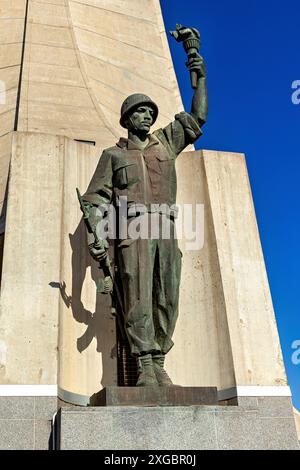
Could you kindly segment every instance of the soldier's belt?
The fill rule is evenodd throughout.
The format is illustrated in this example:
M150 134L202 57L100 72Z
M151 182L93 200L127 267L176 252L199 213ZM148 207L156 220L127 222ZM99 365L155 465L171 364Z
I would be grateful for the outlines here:
M166 216L170 218L171 219L176 219L178 216L179 208L176 206L169 207L167 204L131 204L129 205L128 206L128 217L135 217L139 215L142 215L146 213L158 213Z

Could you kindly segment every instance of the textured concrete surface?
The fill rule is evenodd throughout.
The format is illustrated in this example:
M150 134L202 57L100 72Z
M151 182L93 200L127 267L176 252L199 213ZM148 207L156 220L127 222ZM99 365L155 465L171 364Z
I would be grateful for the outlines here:
M57 343L59 290L51 288L50 283L59 279L60 265L61 198L62 176L61 150L64 138L46 137L37 134L26 136L16 133L13 145L9 185L1 291L0 295L1 323L0 342L6 353L1 355L0 384L55 384L57 375Z
M52 421L50 420L35 420L34 423L34 450L52 450L54 447L53 443L51 429L52 431Z
M180 313L174 336L174 347L166 357L166 367L174 383L186 386L217 386L220 391L238 385L262 385L277 386L286 385L286 377L272 302L259 235L244 154L205 150L197 152L185 152L177 159L178 187L178 205L190 204L195 208L196 204L204 204L204 244L197 250L189 251L186 238L179 243L183 254L182 279L180 295Z
M233 154L223 152L203 151L203 156L216 244L226 312L226 320L230 337L230 344L234 366L235 381L237 385L267 385L278 386L286 384L286 377L278 333L266 271L247 171L243 155Z
M35 404L35 413L34 417L35 419L40 421L47 420L52 420L53 416L57 409L57 397L36 397L34 398Z
M138 408L132 407L116 407L110 408L99 407L72 411L62 411L60 435L61 439L61 449L110 449L114 450L121 449L162 449L216 449L217 445L214 421L214 412L201 413L201 409L194 407L177 408L161 407Z
M57 410L57 397L0 397L0 450L10 449L11 450L47 450L51 448L52 444L51 428L53 416Z
M107 310L99 296L96 300L95 280L99 270L87 252L85 228L81 222L82 217L75 190L77 186L84 192L98 160L97 150L92 146L76 142L61 136L44 135L36 133L15 133L11 164L1 292L0 297L1 312L0 355L0 382L20 384L56 384L58 372L58 347L60 354L59 385L65 390L90 395L99 389L100 383L114 385L116 380L115 323L109 311L109 299L105 298Z
M300 415L299 411L294 408L294 417L295 419L297 432L299 441L300 441Z
M294 421L292 417L286 418L262 418L258 416L256 412L247 411L242 413L238 412L231 413L229 412L221 413L216 413L216 426L218 437L219 449L224 450L273 450L278 449L282 450L299 449L295 431Z
M67 407L61 402L62 410L57 422L59 429L61 449L159 449L163 450L182 449L300 449L298 442L292 408L289 398L269 397L242 397L243 404L239 406L141 407ZM37 449L46 450L52 448L54 437L51 433L52 418L57 408L57 399L53 397L0 397L0 449Z
M0 421L0 450L34 450L34 420L26 419L18 419L16 420L10 419L8 420L4 419Z
M286 403L285 412L283 403L280 404L277 412L277 404L265 396L264 401L269 403L268 409L272 409L271 416L266 416L264 406L257 402L257 407L250 410L239 406L227 406L155 407L94 407L82 409L62 409L59 419L60 431L60 449L109 449L113 450L142 449L162 450L187 449L201 450L208 449L220 450L239 449L283 449L291 449L300 450L290 403Z
M16 104L16 99L19 81L24 21L26 0L17 0L13 1L7 0L0 1L0 225L4 218L1 214L6 188L11 150L12 132L14 128ZM0 233L3 229L2 227Z
M81 144L66 139L63 154L64 178L62 198L63 211L61 221L61 254L59 280L65 286L59 301L59 367L58 384L60 388L68 392L90 396L101 388L108 385L117 385L116 341L115 318L111 315L110 304L110 296L100 294L96 295L95 281L99 278L99 269L97 263L92 260L87 250L86 233L75 190L77 186L83 194L98 161L99 156L95 147L89 145Z
M174 383L186 386L216 386L220 388L229 388L235 384L234 369L227 322L224 297L221 280L217 246L210 204L210 199L203 157L201 152L185 152L179 156L176 162L178 178L178 190L177 203L182 208L184 204L190 204L193 209L193 223L195 219L195 208L197 204L204 209L204 221L198 214L200 241L204 222L204 244L193 250L187 250L186 240L179 240L180 249L183 253L181 282L179 304L179 316L174 335L174 346L166 358L166 368Z

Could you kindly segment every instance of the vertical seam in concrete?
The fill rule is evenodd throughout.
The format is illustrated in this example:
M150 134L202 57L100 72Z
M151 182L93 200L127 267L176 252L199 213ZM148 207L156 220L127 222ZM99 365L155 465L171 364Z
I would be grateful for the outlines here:
M283 354L281 344L279 332L276 322L276 316L274 307L273 302L271 290L268 277L267 267L265 261L264 253L259 230L256 214L253 195L248 171L247 172L245 166L245 177L250 197L250 202L253 212L254 216L255 230L256 230L258 243L261 254L262 259L262 263L260 266L261 268L263 263L262 276L266 282L266 287L268 291L270 303L272 308L272 312L271 314L272 318L271 327L273 330L273 334L277 339L278 348L277 353L277 367L281 367L283 370L285 382L288 383L287 379L285 366L283 358ZM245 160L246 162L246 158L244 155Z
M216 445L218 451L220 448L219 443L219 439L217 425L217 421L216 419L217 413L215 410L213 414L213 420L215 433Z
M60 245L59 243L60 254L59 279L59 283L61 283L61 275L63 260L63 252L62 247L63 239L64 233L63 235L64 209L64 190L65 168L65 162L66 146L68 141L68 137L59 137L59 146L63 141L63 158L59 158L59 162L60 166L59 170L61 174L61 182L62 180L61 189L61 201L60 224ZM61 319L60 317L61 313L61 306L60 308L61 303L60 294L58 296L58 314L57 345L57 383L59 388L60 382L60 369L61 365L60 356L60 347L61 343L60 339L62 334L62 328L60 327Z
M6 200L5 221L5 225L6 227L6 223L9 218L10 214L9 204L10 200L10 195L9 188L11 176L12 156L15 154L14 149L17 144L16 145L17 134L14 132L12 132L11 151L11 156L9 166L9 167L6 190ZM2 287L0 291L0 317L2 313L2 300L3 294L4 280L3 282L4 277L2 274L3 273L5 272L4 268L6 264L7 263L6 258L10 256L9 254L6 254L5 245L5 238L4 241L2 260L1 273L1 288ZM3 382L1 381L0 381L1 384Z
M217 243L216 245L217 249L217 254L219 262L220 270L220 277L222 285L223 293L224 293L225 305L227 301L227 295L224 288L223 277L223 272L221 269L220 251ZM243 356L243 360L244 364L248 364L246 357L249 359L249 354L247 357L247 352L245 350L241 336L238 336L241 346L241 352ZM236 361L241 360L241 355L238 356L232 352L232 357L235 374L236 376L236 370L240 371L236 366ZM232 330L229 325L228 319L228 315L226 315L228 331L230 342L231 350L234 343L233 338L231 332ZM215 218L212 210L212 221L215 233L215 238L217 241L217 230L215 226ZM209 196L211 193L210 185L208 183L209 179L206 176ZM205 173L207 176L206 168L206 162L205 158L210 158L204 156L204 163ZM241 379L239 373L238 380L238 385L241 385L240 381ZM231 319L231 324L233 323ZM222 154L225 152L221 152ZM238 154L241 155L245 154ZM210 201L210 196L209 199Z
M209 209L211 216L211 221L213 229L213 233L216 250L216 254L219 274L221 286L222 295L224 303L225 315L226 322L227 328L227 333L229 341L230 361L232 365L234 382L231 386L236 386L235 362L232 350L232 345L231 338L226 309L226 301L224 292L224 288L222 275L221 271L219 253L216 234L216 230L214 220L210 197L210 193L207 174L205 162L205 158L202 150L201 155L203 160L203 164L205 179L206 189L208 197L207 199L208 201ZM219 356L221 360L220 350ZM218 334L218 328L217 330L217 336Z
M3 233L0 226L0 235L5 233L6 214L7 210L8 189L9 183L10 171L11 157L12 153L10 153L10 156L8 170L6 185L5 190L3 201L1 201L2 206L0 214L0 219L4 218L3 219ZM0 269L1 271L1 267L0 265ZM4 246L3 249L4 251ZM0 275L1 277L1 272Z
M229 316L227 320L228 329L231 347L231 350L234 351L233 358L233 362L235 373L238 377L238 385L246 385L245 378L241 378L241 370L244 370L240 366L236 367L237 363L242 359L246 365L252 360L252 365L254 360L249 357L249 347L245 346L242 339L242 335L238 335L238 340L237 338L233 341L232 331L236 326L235 320ZM250 199L251 207L254 211L254 206L248 174L245 162L245 155L240 153L235 153L236 157L242 158L244 163L243 173L247 181ZM205 158L209 159L213 151L207 151L207 156L204 156L204 166L206 175L210 173L210 165L206 163ZM211 179L206 177L208 188L209 193L211 193L213 183L208 183ZM213 218L212 221L215 232L217 232L217 227L215 224L216 217L212 211ZM217 244L217 254L221 264L222 255L220 252L219 246ZM259 243L259 249L261 254L261 246L259 238L259 234L256 219L255 222ZM222 286L224 285L223 280L224 275L223 270L220 269ZM277 358L278 358L281 353L280 344L277 350ZM284 379L286 384L286 378L284 366L280 368L284 373ZM237 357L235 348L239 346L240 347L240 351ZM224 296L226 300L229 293L224 291ZM274 312L273 316L272 329L275 324ZM228 152L216 152L221 153L222 157ZM278 334L275 327L276 338L278 338ZM266 276L266 287L269 288ZM257 381L251 385L258 385ZM277 372L279 367L277 359ZM255 211L254 213L254 220L255 218ZM255 363L251 368L252 370ZM242 379L242 383L240 383Z
M22 129L27 132L29 131L29 94L30 80L31 62L32 40L32 27L33 21L29 19L30 14L28 13L27 29L26 40L26 48L28 48L28 60L27 77L23 76L23 81L27 82L26 93L25 97L26 101L25 108L26 113L25 115L26 117L25 122L23 127L22 125L22 120L21 123L21 129ZM26 60L25 55L26 55L26 51L27 49L25 49L24 57L24 61ZM24 106L24 97L21 105Z
M19 79L18 88L16 103L16 110L14 126L14 131L17 131L18 129L19 112L20 102L22 83L23 70L24 58L25 50L26 38L27 26L28 14L29 0L26 0L25 14L24 21L23 39L22 48Z
M36 441L35 437L36 435L36 397L34 397L34 412L33 429L33 450L35 450L36 444L35 445Z

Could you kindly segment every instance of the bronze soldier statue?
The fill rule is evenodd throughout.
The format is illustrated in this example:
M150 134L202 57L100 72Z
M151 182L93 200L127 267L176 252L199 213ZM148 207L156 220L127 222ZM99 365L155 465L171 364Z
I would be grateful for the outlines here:
M201 128L206 121L207 115L207 102L206 73L203 59L199 54L199 32L177 25L177 31L172 33L177 41L183 41L188 55L187 67L190 72L194 92L190 113L181 112L175 116L175 120L164 128L150 133L150 128L156 121L158 114L158 106L147 96L138 92L130 96L122 103L120 125L128 131L128 138L121 138L115 146L104 150L86 193L83 196L83 202L90 217L90 223L96 224L98 208L110 204L118 208L121 197L127 197L127 211L128 223L134 219L144 220L152 215L153 207L157 208L157 214L160 224L164 217L168 219L171 229L169 238L158 237L134 238L118 236L116 244L116 254L123 295L124 328L129 342L131 353L138 361L138 374L137 386L160 385L165 387L173 384L164 367L165 356L173 345L172 338L178 314L179 289L181 268L181 254L175 237L176 199L176 180L175 161L177 156L190 144L196 141L202 134ZM92 257L101 262L107 256L108 244L106 240L94 241L89 239L89 249ZM188 52L193 46L192 55Z

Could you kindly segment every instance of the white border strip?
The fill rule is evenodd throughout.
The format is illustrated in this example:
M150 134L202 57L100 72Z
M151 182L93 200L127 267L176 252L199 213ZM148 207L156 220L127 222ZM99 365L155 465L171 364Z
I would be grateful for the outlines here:
M30 396L34 397L36 396L40 396L57 397L57 385L0 385L0 396Z
M240 396L250 397L253 396L291 396L291 391L289 386L239 386L217 391L219 400L224 400ZM58 396L58 385L0 385L0 396L45 396L54 397ZM72 402L71 395L74 400L80 404L87 403L87 397L75 394L73 394L62 389L59 389L60 398L64 399L68 398Z
M272 397L280 396L284 397L285 396L292 396L291 391L289 386L238 386L222 390L218 390L218 400L224 400L236 397L243 397L274 396Z

